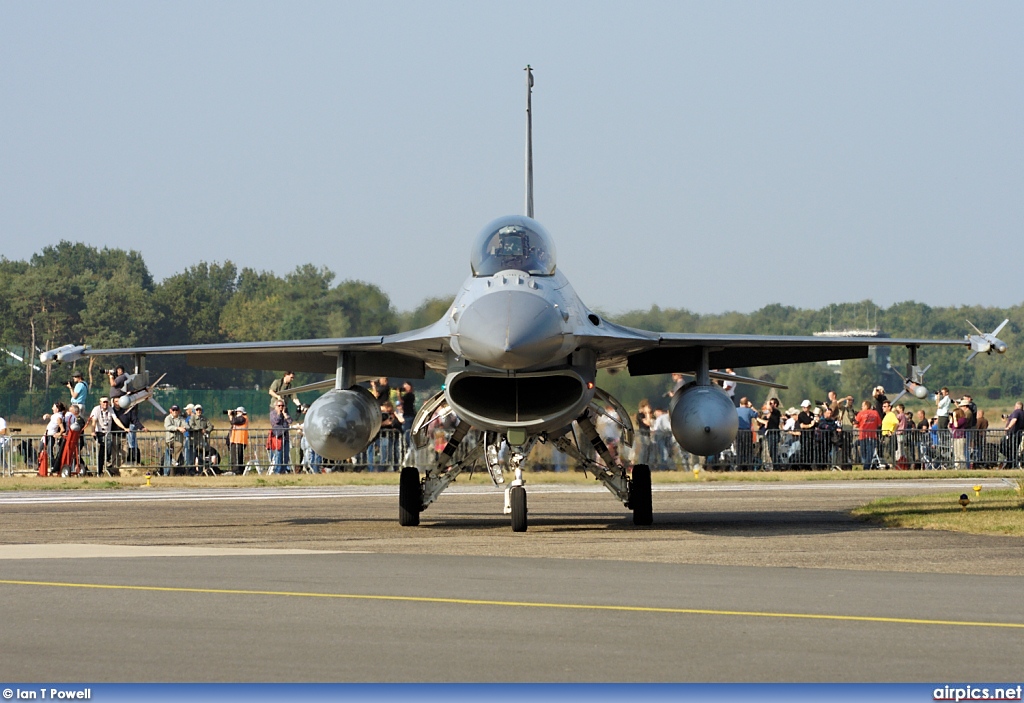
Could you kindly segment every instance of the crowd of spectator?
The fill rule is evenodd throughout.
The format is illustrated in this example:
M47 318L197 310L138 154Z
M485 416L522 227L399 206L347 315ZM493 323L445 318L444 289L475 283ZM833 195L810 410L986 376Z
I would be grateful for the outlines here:
M738 469L847 467L882 468L933 468L937 466L1020 466L1024 437L1024 407L1020 401L1004 418L998 439L986 437L990 421L968 393L955 400L945 386L934 395L934 412L908 410L903 402L892 403L881 385L859 404L850 396L842 398L830 390L825 401L805 401L783 412L777 397L771 396L758 411L748 397L736 397L737 382L725 377L718 382L737 408L738 431L735 443L718 458L688 457L674 441L669 412L643 399L636 410L634 446L626 448L621 439L623 423L614 407L607 407L597 416L597 430L614 461L646 464L656 469L668 469L693 461L726 462ZM307 409L291 388L295 375L288 371L270 385L269 428L257 430L259 447L255 445L247 411L241 406L227 411L227 429L217 445L227 451L224 465L212 440L215 427L200 404L172 405L164 421L162 468L164 475L233 472L239 475L252 466L266 466L275 474L304 470L317 473L339 467L317 455L301 435L300 417ZM142 463L136 433L145 431L135 404L125 408L117 401L129 393L124 367L106 372L109 388L86 415L89 388L78 371L68 383L69 403L57 401L43 418L47 425L40 453L49 473L78 476L89 471L117 475L122 466ZM415 389L407 382L394 389L386 376L369 383L381 411L381 431L354 463L372 470L393 470L401 465L411 446L411 432L416 410ZM426 428L436 451L442 452L455 419L450 416L432 420ZM554 448L549 459L550 469L567 470L567 456ZM672 398L684 386L684 376L673 373L673 386L665 395ZM0 453L9 440L6 424L0 417ZM292 459L293 434L301 439L298 462ZM88 453L86 439L93 438Z
M94 472L118 476L122 462L134 460L138 453L135 433L145 430L134 407L125 408L115 401L126 395L127 375L122 367L106 372L109 388L107 395L100 397L88 415L84 415L90 389L84 380L82 372L75 372L66 386L70 395L69 404L59 400L51 407L51 412L42 416L46 426L40 458L40 473L67 475L84 475L88 470L90 460L94 460ZM90 433L93 441L94 457L86 457L86 437ZM127 452L123 448L127 440Z
M998 442L989 441L990 422L968 393L954 401L945 386L935 395L936 411L930 415L923 410L909 411L902 402L892 403L882 386L873 389L872 397L861 402L858 409L852 397L839 398L834 391L829 391L827 400L813 403L808 399L782 413L777 399L769 398L759 414L747 398L741 398L737 408L739 431L733 451L738 467L750 468L757 464L792 468L849 467L858 464L867 469L890 468L934 468L940 466L968 468L975 466L1001 467L1018 465L1024 430L1024 410L1019 402L1005 420Z

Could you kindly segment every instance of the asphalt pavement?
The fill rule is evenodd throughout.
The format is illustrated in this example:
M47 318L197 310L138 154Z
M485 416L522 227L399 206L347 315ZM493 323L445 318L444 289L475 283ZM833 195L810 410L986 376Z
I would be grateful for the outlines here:
M625 510L605 492L570 486L531 486L529 532L511 533L498 493L465 487L448 493L425 513L419 529L397 526L397 492L390 488L268 489L224 492L192 490L19 493L0 496L0 598L4 604L0 643L0 681L885 681L1017 680L1024 657L1024 544L1019 538L883 529L849 517L850 508L882 494L958 490L951 484L837 482L826 484L732 484L655 487L655 526L634 529Z

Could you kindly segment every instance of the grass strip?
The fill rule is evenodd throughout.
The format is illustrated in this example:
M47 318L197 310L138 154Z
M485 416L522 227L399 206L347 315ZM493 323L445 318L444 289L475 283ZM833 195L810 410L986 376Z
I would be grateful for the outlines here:
M916 529L941 530L978 534L1024 536L1024 490L1021 486L1023 480L1019 479L1017 489L982 489L979 494L972 490L966 492L970 503L965 507L960 505L961 493L947 493L917 496L888 497L877 500L854 510L853 514L862 519L888 527Z

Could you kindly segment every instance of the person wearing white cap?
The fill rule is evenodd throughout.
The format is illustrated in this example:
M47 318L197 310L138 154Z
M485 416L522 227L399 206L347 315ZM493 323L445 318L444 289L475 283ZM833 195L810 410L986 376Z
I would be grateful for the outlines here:
M946 430L949 424L952 401L947 387L942 387L936 395L935 399L937 408L935 414L938 424L940 430Z
M170 407L169 414L164 418L165 438L165 456L163 470L163 476L173 475L181 457L184 441L184 437L187 430L187 424L181 415L179 406L175 404Z
M809 465L812 461L813 438L815 426L815 418L812 412L812 405L810 400L806 399L802 401L800 411L797 417L796 423L800 430L800 449L796 464L800 464L801 469L809 468Z
M209 435L213 428L212 422L205 417L202 405L196 404L189 420L188 443L191 448L191 456L192 462L188 466L188 473L201 473L207 462L207 451L209 444Z
M231 427L229 437L229 460L231 471L237 475L244 473L245 453L249 440L247 411L242 405L233 410L227 410Z

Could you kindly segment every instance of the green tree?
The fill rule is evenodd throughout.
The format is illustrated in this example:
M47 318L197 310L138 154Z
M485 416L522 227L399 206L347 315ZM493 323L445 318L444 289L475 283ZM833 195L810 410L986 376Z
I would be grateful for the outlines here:
M152 328L152 332L162 345L217 343L227 341L221 328L220 319L222 311L235 293L237 270L233 262L227 261L223 264L201 262L183 272L167 278L155 288L153 297L157 323ZM234 370L219 370L188 366L182 357L161 357L161 366L177 386L208 388L239 384L244 374Z
M378 286L357 281L346 280L325 295L322 302L322 308L327 317L330 336L354 336L389 334L398 331L398 318L387 295Z
M449 310L454 300L454 295L443 298L429 298L422 303L413 311L401 314L399 320L399 329L403 331L418 329L432 324L442 318Z

